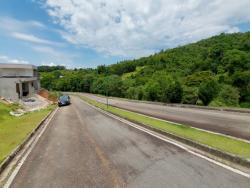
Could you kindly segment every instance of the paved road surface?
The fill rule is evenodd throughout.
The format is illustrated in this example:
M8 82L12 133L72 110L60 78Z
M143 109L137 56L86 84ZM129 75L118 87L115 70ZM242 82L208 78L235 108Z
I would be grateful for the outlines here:
M195 127L212 131L229 135L245 139L250 140L250 113L231 112L225 111L210 110L190 108L185 108L165 106L156 104L141 103L130 101L111 98L113 99L109 99L109 104L118 107L151 116L171 121L188 125ZM105 98L91 94L81 94L103 103L106 103L106 98Z
M16 188L47 188L51 187L55 188L94 187L124 187L149 188L168 187L175 188L179 187L192 188L196 187L203 188L231 188L236 188L249 187L250 179L225 169L188 153L181 149L160 140L100 113L96 110L82 102L79 98L72 97L72 105L60 108L48 126L46 130L29 156L21 168L13 182L11 187Z

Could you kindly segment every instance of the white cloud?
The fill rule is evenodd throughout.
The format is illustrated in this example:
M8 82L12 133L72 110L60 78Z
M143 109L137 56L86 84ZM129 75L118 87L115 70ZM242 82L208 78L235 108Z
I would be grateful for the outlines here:
M7 36L13 37L20 40L28 42L41 44L48 45L61 46L65 46L62 43L49 40L36 36L32 33L36 33L36 31L41 31L48 30L48 28L42 23L34 20L22 21L9 17L0 17L0 35L1 33Z
M53 62L48 62L50 63L44 62L42 62L41 65L46 66L55 66L57 65Z
M59 64L52 62L42 62L41 65L44 66L59 66L57 65L62 66L63 66L67 68L68 69L79 68L72 65L63 64ZM80 68L82 68L81 66Z
M20 33L18 32L14 32L10 35L13 37L17 39L34 43L42 44L51 45L55 45L59 46L63 44L61 44L56 42L51 41L41 38L38 37L31 34Z
M42 23L34 20L22 21L9 17L0 17L0 26L1 30L4 30L10 32L19 31L26 32L33 29L44 29L47 27Z
M57 49L47 46L33 46L32 48L35 52L44 53L49 60L50 58L49 63L47 61L45 64L50 64L52 62L56 62L57 65L61 65L62 63L62 62L70 65L71 64L75 61L73 60L79 56L75 54L70 54L66 51L61 51ZM41 63L43 64L45 63Z
M100 52L111 55L121 55L129 57L136 57L150 54L163 48L167 48L191 42L223 32L235 32L239 31L238 24L250 21L249 0L178 0L97 0L45 0L45 6L49 15L53 18L54 22L63 26L66 32L62 32L62 37L72 43L86 46Z
M19 59L14 59L7 57L9 56L0 55L0 63L16 64L29 64L29 61L27 61Z
M66 53L56 50L54 48L47 46L33 46L32 48L33 50L38 52L47 54L51 55L55 57L61 57L62 60L64 56L65 58ZM73 58L73 55L72 56Z

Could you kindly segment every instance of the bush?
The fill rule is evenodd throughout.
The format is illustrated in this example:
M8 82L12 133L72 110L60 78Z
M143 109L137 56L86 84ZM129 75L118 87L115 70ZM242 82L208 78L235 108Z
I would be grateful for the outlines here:
M144 88L141 86L137 87L131 87L127 89L126 94L126 98L139 100L143 100L142 99L144 95Z
M168 84L166 88L164 88L163 92L162 101L165 102L177 103L181 102L183 93L183 90L181 84L176 80L171 80Z
M245 108L250 108L250 102L243 102L245 103L240 103L240 107Z
M185 87L184 86L183 91L182 103L187 104L196 104L198 99L198 88L190 87Z
M131 87L127 89L126 94L125 93L126 98L132 99L136 99L136 88L135 87Z
M159 83L155 81L152 80L150 81L145 85L144 94L144 99L152 101L159 101L159 92L161 88L160 87Z
M100 94L117 97L123 97L123 83L120 77L116 75L110 75L112 76L100 77L94 81L91 88L91 92L95 93Z
M156 72L156 73L153 78L155 80L159 83L160 89L158 90L159 100L163 102L166 102L177 103L181 102L183 91L182 87L179 81L171 76L172 75L166 75L166 73L162 72Z
M219 93L215 100L213 100L210 104L210 106L229 106L227 107L239 106L239 97L240 99L239 91L235 88L229 85L223 85L222 88Z
M208 105L217 95L219 90L219 84L214 80L209 80L211 81L206 81L202 83L201 84L199 88L199 93L198 91L199 99L201 99L204 105Z

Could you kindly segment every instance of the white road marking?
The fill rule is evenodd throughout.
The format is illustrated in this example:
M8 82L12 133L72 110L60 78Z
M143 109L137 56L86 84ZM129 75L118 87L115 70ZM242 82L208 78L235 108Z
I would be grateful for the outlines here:
M228 135L222 133L211 131L204 129L199 128L188 125L190 127L197 130L207 132L209 133L218 135L223 136L234 139L245 142L250 143L250 140L242 139L244 138L239 138L234 136ZM178 123L171 121L163 119L162 119L155 117L147 115L137 112L131 111L134 113L136 113L142 116L150 118L161 121L172 124L177 125L178 125L182 126L183 124ZM121 110L130 111L128 110L123 108L110 104L110 106L121 109ZM89 98L92 100L96 100L98 102L105 104L102 100L91 98L91 95ZM100 97L102 97L101 95ZM122 98L121 100L123 100Z
M186 151L191 154L201 158L219 166L245 177L250 178L250 174L246 173L234 168L229 166L222 163L209 158L193 151L186 147L174 141L175 140L168 139L164 136L157 135L155 132L143 127L124 119L110 113L92 105L82 100L84 103L100 112L101 112L119 121L129 125L148 134L161 140L172 144Z
M46 121L45 126L44 124L43 128L37 137L33 138L35 139L32 144L31 146L26 153L22 158L8 179L3 188L9 188L11 185L17 174L26 160L29 155L35 146L38 141L45 131L48 125L53 118L56 113L58 110L58 108L57 108Z
M211 131L195 127L191 126L187 126L197 130L210 133L213 134L222 136L234 139L248 143L250 143L250 140L246 140L241 138L239 138L232 136L221 133ZM133 113L135 113L142 116L150 118L164 122L176 125L185 126L185 125L171 121L166 120L150 116L136 112ZM113 107L121 109L126 111L130 111L128 110L114 106Z

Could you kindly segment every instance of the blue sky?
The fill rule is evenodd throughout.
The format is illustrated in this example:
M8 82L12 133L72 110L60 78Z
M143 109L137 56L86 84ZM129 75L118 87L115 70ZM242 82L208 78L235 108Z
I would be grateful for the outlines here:
M47 13L45 9L43 9L41 4L30 0L0 0L0 20L10 22L17 25L20 24L25 28L13 28L12 32L23 33L35 36L42 39L47 40L52 42L52 45L42 45L38 43L31 42L10 36L8 30L5 32L0 32L0 39L1 43L0 48L0 56L4 56L11 60L18 60L38 65L45 64L49 65L60 64L66 65L66 66L71 68L76 67L95 67L100 64L107 64L114 63L125 58L117 56L109 56L105 54L97 53L95 50L87 48L81 45L75 45L64 40L58 32L64 29L60 25L53 23L53 21ZM33 20L44 25L40 27L32 24ZM52 55L46 52L53 48ZM59 57L54 57L54 51L56 51ZM60 45L53 45L54 42Z
M208 2L203 0L137 0L136 2L131 0L95 0L91 1L83 0L0 0L0 62L21 63L29 63L37 65L64 65L70 68L79 67L95 67L101 64L110 64L115 63L121 60L136 58L149 55L161 50L192 42L218 34L222 32L243 32L250 31L250 0L212 0Z

